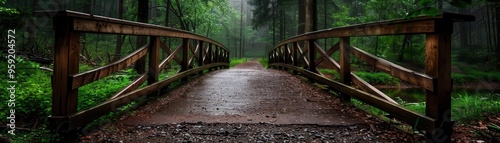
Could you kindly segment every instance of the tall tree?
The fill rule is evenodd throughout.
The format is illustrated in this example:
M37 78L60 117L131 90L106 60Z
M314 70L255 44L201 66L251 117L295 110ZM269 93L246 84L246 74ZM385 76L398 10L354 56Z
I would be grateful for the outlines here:
M495 5L496 3L496 9L495 7L496 15L495 13L496 17L495 17L496 19L496 31L497 29L496 34L497 34L496 49L497 67L500 68L500 2L496 2Z
M138 18L138 22L147 23L148 23L149 7L149 0L138 0L138 13L137 11ZM146 60L146 56L144 56L138 60L135 65L135 70L140 74L145 73L146 67L146 63L145 65ZM147 43L147 37L145 36L139 36L137 37L136 48L139 48L143 46Z
M123 41L122 39L122 35L117 35L115 54L114 53L113 61L115 61L121 58L121 49ZM125 0L118 0L118 19L123 19L123 1Z

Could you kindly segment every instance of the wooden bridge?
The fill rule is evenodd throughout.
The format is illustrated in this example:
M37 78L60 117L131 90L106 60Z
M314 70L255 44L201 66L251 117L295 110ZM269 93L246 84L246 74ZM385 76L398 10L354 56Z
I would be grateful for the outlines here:
M289 70L307 77L311 80L327 85L332 89L341 93L342 101L349 103L352 97L378 108L411 125L418 129L426 131L426 138L435 142L449 142L453 128L453 121L451 121L451 92L452 88L451 69L451 37L454 21L472 21L475 17L446 13L435 17L420 17L412 19L401 19L362 24L310 32L287 39L279 43L269 51L269 66L273 68ZM54 73L52 79L52 86L53 90L51 123L64 132L73 131L104 115L145 96L156 95L170 84L196 74L200 74L205 70L214 70L228 67L230 52L221 44L209 38L185 31L159 26L105 17L70 11L52 11L50 12L38 12L37 16L53 16L55 35L54 58ZM350 37L389 35L405 35L408 34L426 34L425 73L419 73L397 65L358 49L350 44ZM143 46L120 60L93 70L79 73L80 33L116 34L142 36L149 36L149 44ZM351 55L399 79L418 86L426 90L426 114L424 115L411 111L400 105L380 91L351 72ZM77 111L78 88L108 76L135 63L135 67L145 67L147 57L147 71L138 70L142 75L106 101L94 107L81 111ZM322 63L330 64L340 75L340 81L330 80L315 68ZM157 76L171 62L178 62L182 68L173 76L160 81ZM163 37L182 38L182 44L172 51L159 39ZM339 42L327 50L323 50L315 41L326 38L339 38ZM340 62L336 61L330 56L338 50L340 53ZM160 50L168 51L169 55L166 59L160 59ZM138 89L146 80L148 85Z

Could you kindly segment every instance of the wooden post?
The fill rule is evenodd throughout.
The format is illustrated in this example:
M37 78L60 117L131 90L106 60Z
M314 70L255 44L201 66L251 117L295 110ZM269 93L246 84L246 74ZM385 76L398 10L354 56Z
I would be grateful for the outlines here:
M284 49L285 53L285 63L288 64L290 63L290 55L289 51L288 44L285 44L284 47L285 51Z
M207 59L206 60L206 64L211 64L213 61L212 47L212 43L209 43L208 48L208 52L206 57ZM212 71L212 68L207 69L210 71Z
M72 79L69 78L69 75L73 75L79 73L79 61L80 39L80 33L72 30L73 26L73 19L62 16L56 16L54 19L53 25L55 32L54 55L54 70L52 78L52 111L50 125L54 131L56 130L60 133L66 133L69 129L67 116L71 114L76 113L78 100L78 89L72 89Z
M181 69L180 71L182 72L188 70L189 66L188 63L189 57L188 59L189 55L189 39L187 38L183 38L182 51L183 51L182 54ZM187 81L187 77L182 79L183 81Z
M293 66L296 66L294 67L298 66L298 59L297 55L298 51L298 44L299 43L295 42L293 44L293 50L292 54L293 62ZM293 74L297 74L297 71L293 70Z
M451 92L452 88L451 73L451 34L453 25L451 19L445 19L441 20L437 20L435 25L437 32L435 33L426 35L426 60L425 73L436 78L434 85L434 91L426 91L426 115L437 120L435 125L436 129L433 133L427 133L426 137L428 141L437 142L451 142L452 128L453 124L451 120Z
M350 38L348 37L341 37L340 40L340 82L347 85L351 85L351 76L350 71L351 73L350 62L350 50L348 46L346 46L346 44L350 44ZM350 103L351 97L347 94L341 94L341 100L345 103ZM313 65L314 65L314 62L312 61L309 62Z
M199 45L198 54L198 61L197 59L198 63L198 67L202 66L204 65L203 56L204 42L200 40L199 42L198 40ZM202 74L203 72L204 71L201 71L197 74Z
M149 55L148 77L148 85L150 85L158 81L159 71L160 71L158 65L159 67L159 59L160 51L159 53L160 43L160 38L156 36L151 36L150 39L150 46L148 47Z
M310 64L309 63L308 69L309 71L317 73L316 69L316 65L314 64L315 62L316 57L315 46L315 40L308 40L308 51L309 51L308 55L308 59Z

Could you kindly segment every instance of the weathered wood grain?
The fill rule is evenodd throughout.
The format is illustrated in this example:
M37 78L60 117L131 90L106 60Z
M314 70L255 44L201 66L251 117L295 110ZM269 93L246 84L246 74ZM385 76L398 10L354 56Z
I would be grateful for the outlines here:
M348 45L351 49L351 54L365 62L370 65L374 66L378 69L383 72L389 73L392 76L402 80L406 81L423 88L427 90L434 91L434 87L433 82L434 78L430 76L416 72L406 68L400 66L383 59L370 54L355 47L353 47Z
M67 130L73 130L81 126L91 122L100 117L112 111L116 111L119 108L130 103L131 102L136 100L144 96L149 95L156 92L162 88L163 88L175 81L185 78L200 71L210 68L222 66L228 66L228 63L215 63L207 65L187 70L179 73L173 76L158 82L152 84L142 88L127 93L114 99L108 100L91 108L69 115L68 118L70 124Z
M127 56L117 61L102 67L97 68L95 69L69 76L71 81L72 89L77 89L77 88L95 81L105 77L129 66L139 59L140 58L145 56L148 52L148 45L145 45Z

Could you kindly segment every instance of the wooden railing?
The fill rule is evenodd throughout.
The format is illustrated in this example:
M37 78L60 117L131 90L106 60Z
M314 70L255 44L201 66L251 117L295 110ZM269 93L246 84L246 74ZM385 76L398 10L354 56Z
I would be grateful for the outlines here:
M435 17L419 17L412 19L405 19L384 21L336 28L312 32L296 36L282 41L269 51L269 66L288 69L298 72L314 80L327 85L341 93L341 97L344 102L350 102L350 97L354 97L364 102L382 110L411 125L425 131L427 138L437 142L449 142L451 137L452 128L453 124L451 120L451 92L452 88L451 71L451 36L453 28L453 22L457 20L464 21L474 21L474 16L445 13ZM426 34L426 44L425 73L419 73L395 64L370 54L350 45L350 37L389 35L404 35L407 34ZM418 86L426 90L426 114L422 115L413 111L407 109L396 102L379 90L351 72L351 55L375 67L379 70L399 79ZM316 67L322 62L326 62L332 66L340 75L340 82L328 79L319 72ZM327 50L323 50L314 40L326 38L339 38L339 42ZM340 62L335 61L331 56L335 51L340 51ZM351 82L359 88L359 90L351 86ZM305 43L305 48L303 49L300 43ZM319 54L319 58L315 57Z
M52 79L52 86L53 90L52 101L52 109L51 122L61 130L72 131L94 120L103 115L116 110L120 107L147 95L156 95L163 88L175 81L186 78L191 75L199 73L204 70L228 67L229 57L229 52L223 45L209 38L185 31L160 26L117 19L93 15L71 11L45 11L35 13L39 16L54 16L53 20L55 33L54 56L54 71ZM121 59L107 65L85 72L79 73L80 33L115 34L143 36L149 36L149 44L145 45ZM148 59L148 70L130 84L107 100L89 109L77 112L77 108L78 88L85 85L103 78L110 75L135 63L135 66L146 66L138 62L141 58L145 59L147 55ZM181 70L175 75L161 81L158 78L160 72L172 61L178 62L181 66ZM160 40L160 37L165 37L182 38L182 45L172 51ZM161 60L159 55L161 48L170 54L166 59ZM147 81L148 86L138 89L137 88ZM177 57L180 53L182 58Z

